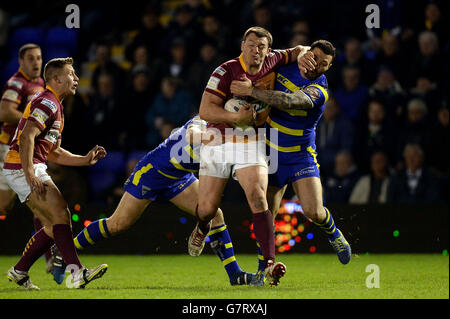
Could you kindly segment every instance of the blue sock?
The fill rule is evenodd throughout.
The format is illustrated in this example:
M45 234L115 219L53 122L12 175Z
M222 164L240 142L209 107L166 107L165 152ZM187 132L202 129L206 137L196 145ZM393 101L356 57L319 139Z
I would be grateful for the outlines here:
M260 246L258 242L256 242L257 246L258 260L258 271L264 271L265 269L265 263L264 259Z
M234 252L233 247L229 233L225 224L219 226L211 228L208 234L210 241L210 245L214 252L220 259L230 279L234 281L238 274L242 271L238 265L235 256Z
M324 231L327 235L329 239L333 240L340 236L341 232L336 228L334 220L331 214L328 209L324 207L326 215L324 220L322 222L318 223L314 222L315 226L316 225Z
M107 226L106 222L106 218L104 218L91 223L78 234L74 239L74 243L76 248L80 250L86 247L91 246L105 238L109 238L110 236Z

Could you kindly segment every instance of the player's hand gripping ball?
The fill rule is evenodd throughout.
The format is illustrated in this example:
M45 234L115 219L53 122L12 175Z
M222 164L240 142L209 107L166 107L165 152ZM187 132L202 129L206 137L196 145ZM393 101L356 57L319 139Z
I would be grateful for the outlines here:
M249 126L251 125L243 126L234 126L240 128L244 130L251 127L257 127L262 126L265 122L267 118L270 108L267 104L257 101L249 102L241 98L235 97L230 99L226 102L224 107L226 111L233 112L238 112L241 108L249 105L253 106L256 113L255 126Z

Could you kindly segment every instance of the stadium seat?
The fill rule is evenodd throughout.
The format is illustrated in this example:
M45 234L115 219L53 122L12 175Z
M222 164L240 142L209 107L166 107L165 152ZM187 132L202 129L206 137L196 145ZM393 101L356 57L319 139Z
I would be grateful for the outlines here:
M1 68L0 79L3 86L9 78L19 69L19 66L17 57L13 57Z
M124 171L125 167L125 154L121 152L113 151L109 151L107 155L104 159L99 160L97 164L89 167L89 184L91 191L95 194L105 189L113 184L118 176Z
M63 58L71 56L71 52L69 50L62 46L58 47L47 47L43 48L43 59L44 65L50 60L54 58Z
M108 151L107 149L107 156L103 159L99 160L97 164L90 167L90 171L111 171L115 173L119 173L122 172L125 166L125 155L123 152L115 151Z
M76 29L71 29L63 27L51 27L47 32L44 39L44 46L47 48L62 47L69 51L72 54L76 51L78 42L78 33Z
M16 57L18 49L23 45L27 43L35 43L39 45L43 45L44 33L42 28L36 27L22 27L14 31L8 41L8 46L11 56Z
M131 160L139 160L144 157L147 153L147 151L134 151L129 154L127 158L127 162Z

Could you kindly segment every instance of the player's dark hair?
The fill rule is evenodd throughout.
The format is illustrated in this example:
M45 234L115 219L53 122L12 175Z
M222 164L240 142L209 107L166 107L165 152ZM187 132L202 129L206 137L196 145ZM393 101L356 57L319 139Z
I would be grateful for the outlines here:
M270 32L267 30L261 27L254 26L246 30L243 36L242 41L245 41L248 36L249 35L253 33L254 34L259 38L266 37L268 41L268 45L269 49L271 47L273 42L273 38Z
M73 63L73 58L71 57L68 57L64 58L54 58L47 62L44 68L44 79L46 83L49 79L50 79L54 72L54 71L62 69L66 65L72 65Z
M20 59L23 59L25 56L26 51L28 50L37 48L41 49L42 48L38 45L34 43L27 43L19 48L18 55Z
M331 42L330 42L326 40L318 40L314 42L310 45L311 50L315 48L316 47L320 49L327 55L331 55L332 57L332 62L335 60L336 56L336 49Z

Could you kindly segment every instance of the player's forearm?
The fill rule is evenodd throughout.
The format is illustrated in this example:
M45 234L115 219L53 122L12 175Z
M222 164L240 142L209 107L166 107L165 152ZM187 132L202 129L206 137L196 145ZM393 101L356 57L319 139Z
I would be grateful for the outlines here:
M21 134L20 139L19 153L23 171L26 176L29 176L34 175L33 159L34 149L35 141L34 143L34 138L28 135Z
M60 147L56 147L49 153L48 158L48 160L57 164L67 166L84 166L88 165L86 157L81 155L77 155L70 152Z
M311 47L307 46L297 45L297 46L291 49L291 61L289 62L297 62L299 57L300 57L306 53L310 48Z
M233 113L225 110L224 108L214 104L210 103L209 105L201 105L199 111L200 118L207 122L218 124L216 123L222 123L233 124L237 122L237 116L236 118L237 113Z
M13 124L17 124L20 120L22 116L22 112L18 111L12 104L17 105L9 102L5 102L4 100L0 102L0 122L4 122Z
M300 90L293 93L287 93L279 91L269 90L262 90L254 87L251 96L256 99L277 108L282 109L308 109L313 108L313 104L310 98Z

